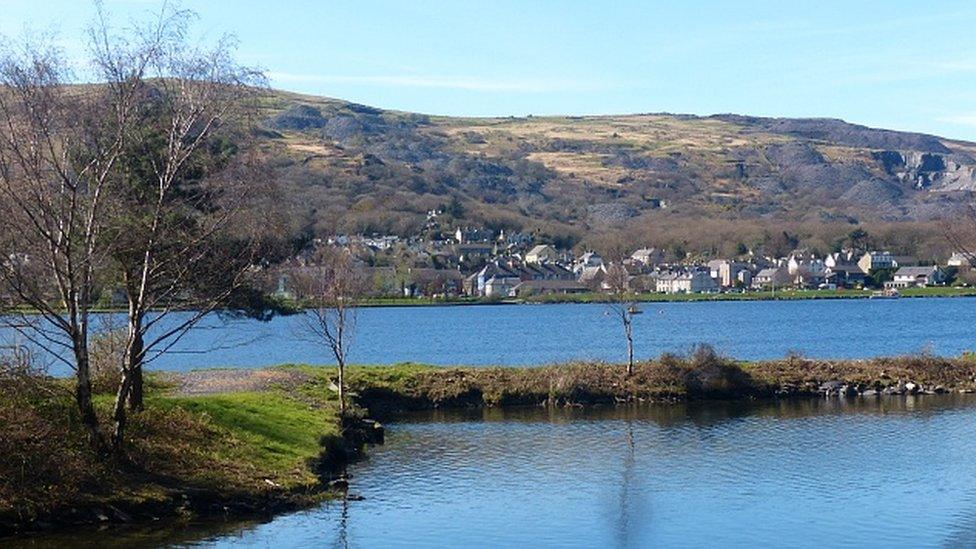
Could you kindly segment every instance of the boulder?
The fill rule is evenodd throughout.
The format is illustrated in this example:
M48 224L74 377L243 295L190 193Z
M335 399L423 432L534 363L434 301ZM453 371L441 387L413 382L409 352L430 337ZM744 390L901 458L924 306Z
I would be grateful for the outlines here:
M848 387L841 381L837 380L833 380L822 383L819 388L819 392L823 394L828 396L832 395L839 394L843 388Z

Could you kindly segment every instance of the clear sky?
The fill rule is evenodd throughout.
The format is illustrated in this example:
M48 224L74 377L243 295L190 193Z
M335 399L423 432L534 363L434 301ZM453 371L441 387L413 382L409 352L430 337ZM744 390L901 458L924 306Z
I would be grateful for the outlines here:
M240 60L264 68L276 88L336 97L387 108L448 115L595 114L663 111L702 114L729 112L768 116L828 116L879 127L926 132L976 141L976 1L689 1L495 0L488 1L354 0L185 0L180 4L199 13L198 36L238 35ZM57 32L67 52L80 51L81 30L93 15L92 5L84 0L0 0L0 33L18 37L24 30ZM157 0L105 0L108 11L121 21L159 9Z

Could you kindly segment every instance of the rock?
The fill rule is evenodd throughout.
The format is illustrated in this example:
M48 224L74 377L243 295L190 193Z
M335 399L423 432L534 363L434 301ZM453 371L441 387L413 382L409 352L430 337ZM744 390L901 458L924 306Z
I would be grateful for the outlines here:
M909 394L916 394L921 388L921 386L913 382L909 382L904 384L904 390Z
M822 383L819 388L819 392L827 396L835 395L840 393L846 386L843 381L835 380Z
M933 391L937 394L944 394L948 392L948 391L945 387L941 385L936 385Z
M880 395L879 391L873 389L869 389L862 392L860 396L867 397L876 397Z
M345 498L350 501L361 501L365 500L365 497L360 495L349 495Z

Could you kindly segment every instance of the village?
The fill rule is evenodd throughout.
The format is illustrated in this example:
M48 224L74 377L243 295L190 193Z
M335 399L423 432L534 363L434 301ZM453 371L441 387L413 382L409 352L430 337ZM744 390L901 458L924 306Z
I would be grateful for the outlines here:
M882 250L845 249L822 255L801 248L781 257L770 257L747 250L735 258L676 257L662 249L637 245L611 259L591 249L577 252L537 241L532 235L460 226L452 231L404 238L393 235L344 235L314 242L310 249L323 246L345 249L355 257L370 279L373 297L422 298L466 298L492 300L619 291L640 294L709 294L788 290L873 290L890 298L905 288L972 285L976 256L969 251L956 252L940 264ZM306 252L281 268L274 294L287 298L296 298L288 280L298 270L317 268ZM626 273L626 288L612 288L606 276L616 266Z

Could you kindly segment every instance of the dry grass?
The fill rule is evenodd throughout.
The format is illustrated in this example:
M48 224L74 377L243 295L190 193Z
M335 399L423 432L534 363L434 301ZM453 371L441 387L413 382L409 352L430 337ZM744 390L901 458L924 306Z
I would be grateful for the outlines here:
M338 427L334 406L324 401L311 402L292 396L261 376L263 392L240 392L178 397L159 394L162 385L152 382L146 410L131 416L124 457L116 459L96 454L87 443L65 381L24 374L0 379L0 532L39 520L70 523L92 521L106 509L123 509L128 514L144 512L156 517L179 512L187 504L197 513L222 512L228 509L250 512L273 507L288 508L319 500L323 495L315 464L329 462L329 456L323 456L323 444L337 437ZM103 425L108 425L110 397L104 396L96 400Z
M552 366L523 368L442 368L410 364L393 366L351 368L349 376L353 391L358 394L361 403L375 413L384 415L410 409L526 405L571 405L604 404L640 400L719 399L769 397L776 395L815 395L826 381L839 381L860 389L883 389L911 381L924 388L966 391L976 389L976 358L946 358L922 355L859 361L817 361L796 357L776 361L738 362L719 356L707 346L701 346L688 356L664 355L659 360L637 363L634 376L627 376L623 365L600 363L572 363ZM312 376L329 377L330 370L305 367Z

